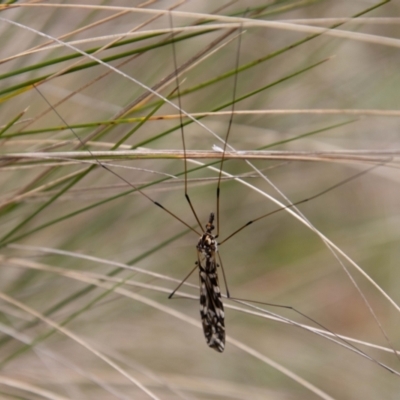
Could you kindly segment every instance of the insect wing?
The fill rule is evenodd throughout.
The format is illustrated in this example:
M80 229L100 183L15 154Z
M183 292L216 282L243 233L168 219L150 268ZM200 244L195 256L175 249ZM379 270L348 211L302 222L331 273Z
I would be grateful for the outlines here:
M217 269L214 252L208 253L198 249L198 262L200 282L200 312L204 334L207 342L208 346L219 352L223 352L225 347L225 335L224 312L220 289L218 282Z

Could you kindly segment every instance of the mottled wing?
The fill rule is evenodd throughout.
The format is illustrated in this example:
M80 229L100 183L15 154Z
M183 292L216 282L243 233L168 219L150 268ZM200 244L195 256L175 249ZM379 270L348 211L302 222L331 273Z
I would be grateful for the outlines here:
M200 281L200 311L204 333L208 346L219 352L223 352L225 347L225 335L224 312L220 289L218 282L217 270L217 266L214 252L207 257L202 251L198 251L198 262Z

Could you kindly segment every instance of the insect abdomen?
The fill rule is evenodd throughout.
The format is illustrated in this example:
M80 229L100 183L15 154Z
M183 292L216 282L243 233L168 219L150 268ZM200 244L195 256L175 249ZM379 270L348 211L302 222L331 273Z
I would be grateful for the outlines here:
M216 274L208 274L200 269L200 312L204 333L208 346L219 352L223 352L225 347L225 335L224 312L223 304L222 302Z

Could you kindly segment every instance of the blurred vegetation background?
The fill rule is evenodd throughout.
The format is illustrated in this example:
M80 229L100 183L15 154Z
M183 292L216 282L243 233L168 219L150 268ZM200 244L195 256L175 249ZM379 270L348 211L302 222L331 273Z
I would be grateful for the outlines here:
M139 399L300 399L329 398L398 399L400 377L377 365L377 361L400 371L400 362L391 349L399 347L399 216L400 176L398 170L399 111L400 9L398 2L334 1L138 2L109 0L82 7L79 2L20 2L0 5L1 165L0 393L2 398ZM299 206L311 223L353 260L382 289L382 293L342 256L338 256L359 287L358 291L340 263L316 233L284 210L254 223L219 247L232 297L291 306L336 333L387 349L357 344L373 361L296 326L226 308L227 345L223 355L210 350L205 344L198 311L198 276L196 270L181 291L192 295L192 299L166 298L194 266L198 236L133 188L141 186L144 193L200 232L184 194L185 165L182 159L152 157L145 159L111 156L104 161L124 180L99 166L96 156L76 162L67 151L162 150L183 150L178 110L140 87L129 76L178 103L174 70L178 67L181 108L187 113L228 112L204 117L201 122L223 139L227 133L233 100L237 100L228 142L237 150L282 150L281 158L272 160L268 157L252 162L260 174L243 160L226 160L222 170L285 202L264 178L270 179L293 203L311 197L375 164L379 167ZM245 223L278 208L271 201L242 182L222 176L220 204L220 242ZM214 171L187 161L188 192L200 221L205 224L211 211L216 211L216 192L219 163ZM208 130L184 117L186 150L212 150L213 145L223 146ZM321 327L292 311L269 306L268 310L303 324ZM78 52L75 48L112 66L113 70ZM388 338L382 332L362 297L366 299ZM20 153L40 154L36 159L23 158ZM217 162L218 157L198 161L208 164ZM269 359L287 369L287 374ZM234 78L238 87L233 97Z

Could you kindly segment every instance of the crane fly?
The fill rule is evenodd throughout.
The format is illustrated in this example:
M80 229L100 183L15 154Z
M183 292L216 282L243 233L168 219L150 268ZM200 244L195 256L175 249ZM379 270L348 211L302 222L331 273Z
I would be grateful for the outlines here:
M204 335L208 346L221 354L225 349L225 316L217 270L219 266L217 261L218 253L218 245L222 244L253 223L277 212L294 207L318 197L378 167L382 163L371 167L333 185L315 195L264 214L252 220L241 226L219 243L215 240L219 237L220 227L220 191L222 172L232 124L236 101L237 81L241 43L242 27L240 27L237 39L237 47L232 92L231 113L223 145L219 168L216 192L216 211L217 233L213 235L215 215L212 211L196 246L197 252L197 260L195 264L198 269L200 285L200 315ZM181 101L177 59L174 40L172 43L172 53L174 65L180 122L181 139L184 152L185 188L185 197L199 226L202 226L188 194L186 145L183 127L182 106ZM193 271L188 275L168 297L171 298L179 287L183 284ZM227 282L223 268L222 269L228 298L230 298ZM173 29L172 14L168 13L170 26ZM291 307L290 308L302 315L303 314ZM310 321L317 322L308 317ZM182 222L181 218L176 218Z
M241 226L219 243L217 241L219 234L219 226L220 206L219 199L222 173L234 111L234 107L236 100L236 90L239 60L241 33L238 37L238 46L234 79L232 108L227 132L223 141L224 145L219 162L219 169L216 194L216 213L210 212L208 221L201 233L196 246L197 256L196 267L199 273L200 287L200 313L203 332L208 346L221 354L225 349L225 316L217 270L221 266L223 272L222 264L219 264L218 246L224 243L251 224L277 212L287 209L314 199L342 185L367 173L383 164L378 164L366 169L343 180L314 195L301 200L265 213L260 216L249 221ZM178 69L175 52L174 41L172 43L174 66L174 73L176 80L176 89L178 96L180 115L180 124L182 143L184 154L184 169L185 197L199 226L202 226L188 194L188 174L185 138L183 130L181 99L179 91ZM147 199L198 234L198 232L174 213L153 199L140 188L116 173L91 154L97 163L126 183ZM169 299L185 281L186 277L170 295ZM83 143L77 134L71 129L75 136ZM216 234L214 234L214 221L216 221ZM227 297L230 298L229 291L227 287Z

